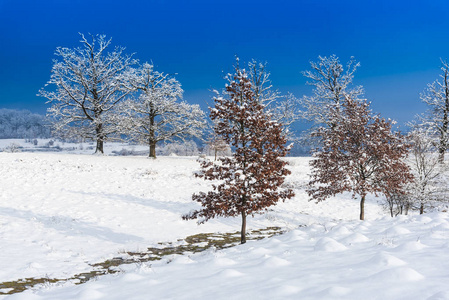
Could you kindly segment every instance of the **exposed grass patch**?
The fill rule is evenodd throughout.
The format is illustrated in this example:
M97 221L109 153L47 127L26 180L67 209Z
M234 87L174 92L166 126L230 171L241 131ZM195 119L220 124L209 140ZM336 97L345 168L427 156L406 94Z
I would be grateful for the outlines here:
M16 281L14 281L4 282L0 283L0 295L19 293L27 289L36 285L42 284L55 283L61 280L56 279L44 278L43 278L23 278L25 279L20 279Z
M52 284L54 283L71 281L77 284L81 284L102 275L119 273L118 267L126 264L139 263L160 260L166 256L201 252L211 248L219 250L235 246L240 243L240 232L232 233L205 233L188 236L183 240L179 240L175 243L159 243L157 247L149 247L146 251L138 252L126 252L128 258L118 257L98 263L90 265L95 269L90 272L81 273L65 279L49 278L28 278L5 282L0 282L0 295L5 295L19 293L39 285ZM247 234L247 240L259 240L281 234L286 232L279 227L270 227L251 231Z

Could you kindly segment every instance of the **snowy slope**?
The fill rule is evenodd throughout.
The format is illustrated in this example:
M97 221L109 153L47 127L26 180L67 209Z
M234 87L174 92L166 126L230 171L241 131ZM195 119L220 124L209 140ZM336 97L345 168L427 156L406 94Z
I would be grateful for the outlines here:
M358 202L346 194L319 204L308 202L304 189L308 179L308 158L291 158L289 168L293 171L286 183L295 189L296 197L248 220L249 229L279 226L290 230L286 234L236 247L217 251L211 249L201 253L186 255L174 255L160 261L122 266L124 272L100 277L86 284L75 286L73 282L36 287L28 291L10 296L0 296L7 299L297 299L449 299L449 218L447 213L434 213L425 215L394 218L387 217L373 197L369 198L366 209L366 221L358 221ZM29 277L68 278L75 274L92 270L91 264L115 257L126 251L140 251L161 242L174 241L200 232L232 232L239 229L239 219L217 219L199 226L193 221L182 221L180 215L199 206L191 201L191 193L209 189L209 184L193 176L199 165L193 158L163 157L153 160L142 157L120 157L31 153L0 153L0 254L0 283Z

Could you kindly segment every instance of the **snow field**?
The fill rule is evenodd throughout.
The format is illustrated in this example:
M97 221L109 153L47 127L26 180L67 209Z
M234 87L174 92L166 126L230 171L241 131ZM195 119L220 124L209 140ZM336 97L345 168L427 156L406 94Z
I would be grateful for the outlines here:
M170 258L148 264L126 266L122 275L108 275L79 286L68 284L57 287L47 287L11 296L7 299L213 299L419 299L448 299L449 289L447 285L449 265L447 258L449 218L446 213L433 213L429 216L392 219L388 217L366 222L350 221L335 222L295 229L283 235L219 251L210 250L194 255L177 255Z
M37 287L22 293L0 297L9 299L289 299L449 299L449 218L447 213L434 213L418 216L391 218L381 210L374 197L368 197L366 207L366 221L358 221L359 202L346 195L317 204L309 201L304 189L308 181L308 158L288 158L292 172L285 183L295 189L296 197L248 220L248 230L277 225L291 230L285 234L219 251L212 249L197 254L173 255L160 261L121 266L122 273L100 277L83 285L75 286L72 282ZM195 158L163 157L153 160L141 157L82 156L77 155L21 153L0 153L0 240L0 282L29 277L67 278L75 274L92 270L90 264L118 256L125 251L143 250L160 242L177 240L196 233L215 232L232 232L240 229L240 218L215 219L199 226L193 221L182 221L180 215L198 207L191 199L191 193L208 190L210 183L192 176L199 166Z

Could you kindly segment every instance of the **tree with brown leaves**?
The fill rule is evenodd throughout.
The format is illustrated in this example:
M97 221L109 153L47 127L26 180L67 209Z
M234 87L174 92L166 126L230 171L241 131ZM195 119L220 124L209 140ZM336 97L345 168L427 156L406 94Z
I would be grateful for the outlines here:
M197 175L207 180L219 180L220 184L212 184L212 190L207 193L201 192L192 196L193 200L202 204L203 208L184 215L182 219L195 219L200 218L199 223L203 223L212 218L221 216L228 217L242 215L241 244L246 243L246 217L262 211L281 200L289 199L294 196L293 191L289 189L280 189L286 175L290 174L289 170L285 168L286 162L280 159L286 155L289 149L286 145L286 138L279 123L271 119L271 115L264 110L264 106L257 101L252 85L245 71L236 66L234 75L227 75L228 82L223 97L215 97L215 107L211 109L210 117L215 123L215 133L235 149L233 157L220 157L218 164L208 160L201 160L201 173Z
M340 104L332 107L330 111L331 122L333 126L319 128L312 134L322 139L324 143L321 150L317 150L314 154L315 159L311 161L312 172L308 192L310 196L318 202L344 192L352 192L354 198L357 194L361 197L360 206L360 220L364 220L364 208L365 198L368 193L383 194L387 197L393 195L404 194L403 188L405 184L413 179L408 166L404 161L409 148L401 134L392 132L392 122L371 114L368 103L364 100L355 100L346 96Z

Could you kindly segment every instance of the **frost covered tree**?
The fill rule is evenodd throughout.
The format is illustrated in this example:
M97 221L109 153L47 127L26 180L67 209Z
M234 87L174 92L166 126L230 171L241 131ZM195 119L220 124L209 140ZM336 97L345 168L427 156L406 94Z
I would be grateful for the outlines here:
M340 100L340 104L331 106L329 116L333 126L324 126L315 130L312 135L317 136L324 142L322 148L314 153L314 158L310 163L312 170L308 191L309 196L318 202L344 192L353 192L353 197L360 196L360 219L364 220L364 208L365 198L368 193L391 195L391 193L404 194L403 186L413 178L404 160L408 152L408 145L401 134L392 132L392 122L371 114L368 103L364 101L357 101L347 96Z
M39 95L47 98L51 106L48 110L48 115L52 117L52 126L55 133L67 138L74 138L91 139L96 141L96 153L103 153L103 145L105 141L118 131L117 125L117 116L114 110L117 104L128 95L130 91L122 74L136 61L130 56L124 54L124 47L116 47L111 52L107 52L112 40L103 35L92 35L90 41L81 33L81 47L73 49L57 47L55 54L60 60L54 60L51 77L47 84L53 85L55 89L40 89Z
M144 63L140 68L136 69L130 70L127 75L129 83L133 90L138 92L137 98L125 101L121 107L123 114L120 124L131 137L142 143L149 144L149 156L156 159L156 146L158 142L165 141L182 140L187 137L200 137L206 125L205 118L205 113L200 109L199 105L191 105L186 102L181 100L183 91L179 82L168 74L155 71L153 65L149 63Z
M441 72L442 71L441 77L442 81L437 80L430 84L428 84L426 89L420 96L422 101L429 106L429 110L422 118L422 123L440 138L438 148L440 162L444 162L444 156L449 146L449 86L449 64L445 61L442 60Z
M329 125L330 120L331 108L335 108L334 104L338 104L347 97L357 101L363 94L363 88L360 86L353 86L353 80L354 74L360 65L353 57L348 61L345 68L340 62L339 59L335 54L328 57L319 56L317 62L310 62L311 69L302 73L308 79L307 84L313 87L312 95L301 98L300 103L303 110L301 115L305 120L313 122L316 124L325 124Z
M184 219L195 219L200 218L199 223L203 223L214 217L223 216L227 217L241 215L242 220L241 237L241 243L246 243L246 217L262 211L281 200L289 199L294 196L292 189L280 189L286 175L290 174L289 170L285 168L286 162L280 159L288 153L288 147L285 146L286 138L279 123L271 119L271 114L265 111L264 106L257 101L252 84L245 71L236 66L234 75L229 74L227 78L228 82L224 95L215 98L215 107L211 110L210 117L215 123L215 133L227 143L234 147L235 151L231 157L221 157L218 164L208 160L201 160L202 171L197 175L207 180L219 180L220 182L212 185L213 189L207 193L201 192L192 196L193 200L200 203L203 208L183 216Z
M191 156L198 155L199 153L198 147L196 143L192 140L186 140L188 141L181 142L165 143L159 147L157 148L157 152L162 155L171 156Z
M278 90L274 90L272 84L270 77L271 75L267 68L267 63L262 63L253 59L248 64L248 68L249 70L248 75L253 87L254 95L257 101L265 106L265 109L272 114L272 118L279 122L283 127L289 138L295 138L290 132L290 128L293 123L300 119L299 101L293 94L289 93L286 95L282 95Z
M215 162L217 159L217 155L219 152L230 155L232 153L231 150L230 146L225 142L223 138L218 136L214 133L208 140L206 144L207 144L206 154L207 152L209 156L210 155L210 151L213 151Z
M280 98L280 92L277 90L273 90L272 82L270 78L271 74L267 71L267 63L262 63L252 59L248 64L248 75L252 85L254 93L254 96L259 103L269 106ZM236 61L238 65L239 59L237 56Z
M449 191L448 185L449 181L449 171L448 166L440 161L439 142L435 143L434 137L430 135L422 128L417 127L407 136L411 145L411 149L409 159L409 164L411 168L414 179L407 185L408 197L413 204L419 209L421 215L424 213L424 208L430 203L446 199ZM435 145L437 145L438 151L436 149Z

